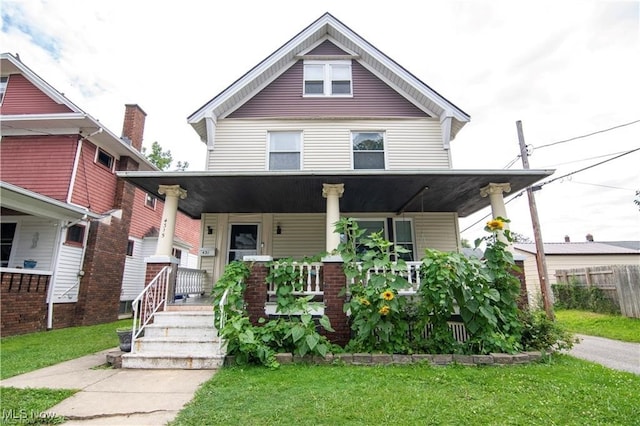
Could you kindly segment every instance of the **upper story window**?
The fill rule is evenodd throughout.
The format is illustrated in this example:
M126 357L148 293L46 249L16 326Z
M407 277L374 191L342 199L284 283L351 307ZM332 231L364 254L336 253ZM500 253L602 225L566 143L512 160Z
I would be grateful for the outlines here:
M353 169L385 169L384 134L384 132L352 132L353 164Z
M126 256L132 256L134 255L135 241L131 240L128 240Z
M0 77L0 104L2 103L8 82L8 77Z
M111 171L114 163L114 157L110 154L100 148L99 147L96 156L96 163L100 164L109 169Z
M75 225L68 228L66 237L65 244L82 247L84 243L85 226L81 225Z
M269 151L268 166L268 170L301 170L301 150L302 144L300 132L268 132Z
M156 197L148 193L145 193L145 206L150 208L154 210L156 209Z
M352 96L352 84L351 61L317 61L309 60L304 62L304 96Z

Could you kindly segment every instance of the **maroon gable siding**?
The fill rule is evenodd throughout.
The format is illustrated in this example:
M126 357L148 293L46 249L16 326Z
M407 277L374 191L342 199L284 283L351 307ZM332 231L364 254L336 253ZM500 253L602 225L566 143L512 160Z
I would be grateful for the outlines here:
M4 136L0 145L0 176L2 180L35 192L48 196L57 200L65 202L67 195L76 152L77 136L65 135L61 136L31 137L14 137Z
M419 109L375 76L356 61L352 61L353 97L344 98L334 97L302 97L303 81L303 61L299 61L288 70L234 112L230 114L228 118L258 118L293 117L297 118L320 117L428 117L428 115Z
M310 55L350 55L344 51L339 48L334 44L328 40L325 41L309 52L307 53Z
M64 113L73 112L65 105L59 104L54 101L20 74L12 74L9 77L6 89L0 110L3 115L22 114L41 114Z
M90 142L84 141L82 146L81 155L72 194L72 202L86 207L95 212L103 213L114 208L114 197L116 193L117 178L114 173L103 166L95 162L97 147Z

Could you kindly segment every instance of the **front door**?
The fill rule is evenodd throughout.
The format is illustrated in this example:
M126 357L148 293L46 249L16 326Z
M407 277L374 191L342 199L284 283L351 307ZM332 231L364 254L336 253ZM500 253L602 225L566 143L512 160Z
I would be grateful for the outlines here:
M258 230L259 226L256 224L231 224L230 227L229 239L228 256L227 261L228 263L234 260L242 260L243 256L254 255L258 255L258 247L259 243L258 238Z

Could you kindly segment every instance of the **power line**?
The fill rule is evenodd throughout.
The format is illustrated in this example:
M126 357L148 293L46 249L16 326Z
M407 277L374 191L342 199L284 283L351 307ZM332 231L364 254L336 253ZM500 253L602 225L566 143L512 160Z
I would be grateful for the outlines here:
M600 130L587 134L551 143L539 146L540 147L532 147L536 149L540 149L560 144L584 138L613 130L623 127L635 124L640 122L640 119L629 122L615 126L605 129Z
M629 151L626 151L621 154L609 159L600 162L566 174L562 176L558 177L535 186L541 187L555 181L589 169L600 165L640 150L640 147ZM489 213L464 229L460 232L462 233L468 230L490 216L492 215ZM507 204L512 201L521 196L526 192L527 187L516 194L511 198L504 203ZM624 189L622 188L616 188L619 189Z
M620 152L611 153L582 159L578 160L569 161L567 162L550 165L545 166L542 168L549 168L556 167L564 165L576 163L601 158L607 157L624 153L625 151L618 151Z
M618 187L609 185L598 184L594 183L582 182L571 180L570 182L572 183L586 185L600 187L606 188L613 189L628 191L635 191L635 189Z

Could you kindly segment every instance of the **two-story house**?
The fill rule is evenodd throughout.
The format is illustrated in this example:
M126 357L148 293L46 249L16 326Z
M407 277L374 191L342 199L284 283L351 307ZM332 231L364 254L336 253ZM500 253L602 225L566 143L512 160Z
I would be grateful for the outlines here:
M340 240L332 225L342 216L354 217L367 230L383 230L387 239L409 250L408 260L419 261L426 248L457 251L460 247L458 219L491 205L495 216L506 216L502 193L520 190L553 172L548 170L483 170L481 158L475 170L452 169L450 143L470 119L469 115L327 12L189 116L188 120L208 148L206 171L181 173L123 172L118 175L157 196L158 186L175 186L188 194L176 204L181 211L202 221L201 245L205 253L200 263L216 280L230 261L249 255L254 259L312 256L335 249ZM264 305L256 311L265 313Z
M154 253L163 203L152 195L118 179L115 172L123 170L158 170L141 152L146 113L138 105L127 105L123 125L123 137L119 137L64 96L13 55L5 53L0 56L0 137L1 214L2 336L68 326L93 324L116 320L119 313L130 311L130 303L143 289L145 278L144 257ZM200 221L180 214L173 255L180 258L182 266L196 267Z

